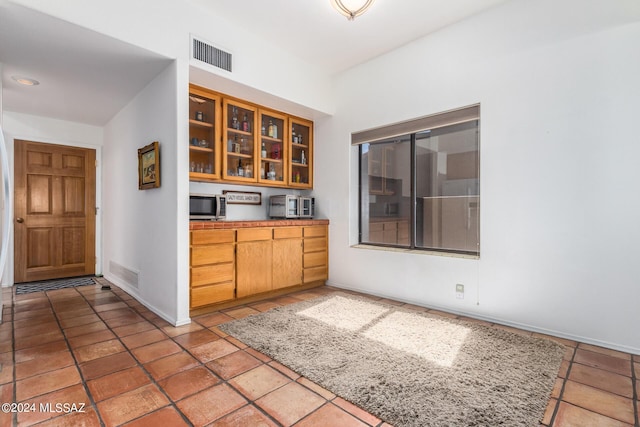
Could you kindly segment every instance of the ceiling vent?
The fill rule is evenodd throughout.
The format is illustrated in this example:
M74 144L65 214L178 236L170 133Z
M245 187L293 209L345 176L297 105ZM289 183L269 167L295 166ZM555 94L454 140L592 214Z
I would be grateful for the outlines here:
M192 38L192 58L232 73L232 54L215 47L208 43L193 37Z

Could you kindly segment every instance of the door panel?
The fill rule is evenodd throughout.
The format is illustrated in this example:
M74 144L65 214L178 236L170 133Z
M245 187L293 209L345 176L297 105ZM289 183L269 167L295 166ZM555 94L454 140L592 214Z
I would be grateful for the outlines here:
M15 283L95 274L95 150L16 140L15 145Z

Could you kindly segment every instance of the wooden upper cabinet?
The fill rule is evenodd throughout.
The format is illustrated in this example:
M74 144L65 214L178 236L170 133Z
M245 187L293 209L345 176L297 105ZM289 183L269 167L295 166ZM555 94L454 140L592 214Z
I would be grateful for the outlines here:
M300 188L313 188L313 122L293 117L289 120L290 126L288 138L289 160L289 167L288 182L291 187Z
M190 179L196 181L209 181L221 179L220 166L221 155L220 150L220 131L222 103L221 97L190 85L189 98L189 143Z
M256 132L257 107L239 101L223 99L223 107L222 129L224 138L223 151L222 177L226 180L252 183L257 182L257 177L260 168L256 169L257 130Z
M313 122L220 94L194 85L190 85L189 98L189 119L190 181L228 181L238 184L305 189L311 189L313 185Z
M260 165L260 173L257 180L270 186L283 186L287 184L287 160L289 151L286 143L287 139L288 120L286 115L267 110L259 110L259 116L260 134L258 138L259 151L257 152Z

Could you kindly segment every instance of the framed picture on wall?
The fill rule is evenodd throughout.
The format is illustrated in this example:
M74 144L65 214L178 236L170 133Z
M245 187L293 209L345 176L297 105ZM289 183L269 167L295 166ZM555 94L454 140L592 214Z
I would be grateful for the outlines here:
M143 190L160 187L160 168L159 143L156 141L146 146L138 149L138 161L139 189Z

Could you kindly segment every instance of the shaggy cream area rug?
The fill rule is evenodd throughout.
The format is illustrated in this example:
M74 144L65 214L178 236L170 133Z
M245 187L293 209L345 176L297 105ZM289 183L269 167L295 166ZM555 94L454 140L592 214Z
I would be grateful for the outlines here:
M564 354L564 346L550 340L522 335L478 323L452 319L387 304L368 298L338 293L278 308L220 325L222 330L338 395L397 427L404 426L538 426L542 418Z

